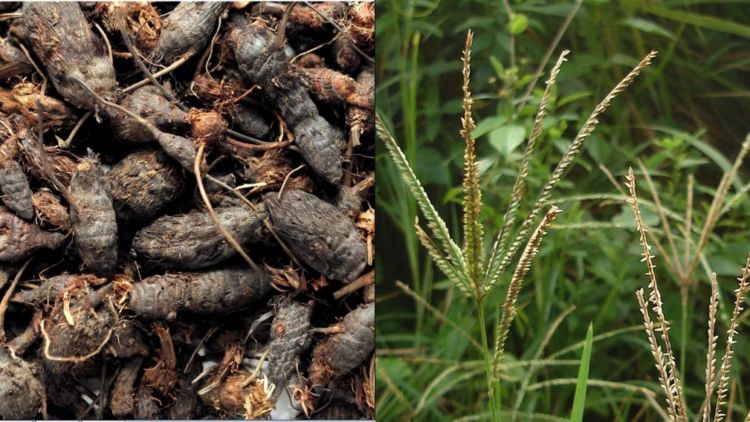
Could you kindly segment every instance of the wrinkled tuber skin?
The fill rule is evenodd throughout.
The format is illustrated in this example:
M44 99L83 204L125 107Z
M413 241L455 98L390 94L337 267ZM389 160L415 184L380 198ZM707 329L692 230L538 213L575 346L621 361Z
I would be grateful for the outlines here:
M207 212L196 210L185 214L161 216L137 232L133 241L133 247L139 256L149 262L169 268L188 269L201 269L219 263L235 255L236 251L224 238ZM264 211L256 212L244 206L221 207L214 210L220 221L232 236L242 245L253 239L265 215Z
M310 320L313 310L313 302L307 303L302 303L295 301L288 296L282 296L275 304L276 314L271 325L271 339L268 348L268 369L267 373L269 381L276 386L271 400L275 401L284 390L287 384L287 380L293 375L298 357L309 347L312 339Z
M4 345L0 350L0 419L6 420L33 419L40 413L45 397L45 391L37 376L38 371L36 367L17 357L13 357Z
M72 109L62 101L47 95L43 95L38 85L28 82L23 82L15 84L10 92L0 88L0 110L9 114L20 114L24 119L26 124L37 126L39 112L37 101L41 104L42 109L44 113L43 124L44 130L53 129L68 128L73 126L77 119Z
M367 53L372 54L375 49L375 36L374 32L375 18L375 11L374 2L359 2L354 4L349 13L351 23L348 27L349 33L353 38L359 47Z
M295 190L284 190L279 200L276 193L266 194L265 204L275 230L295 254L299 258L312 268L331 279L347 282L354 280L364 269L366 261L366 247L352 221L332 205L306 192Z
M374 348L375 310L374 304L366 304L348 313L340 324L342 332L334 334L315 346L313 353L313 361L310 368L310 382L315 386L325 386L333 379L344 375L364 362Z
M368 134L374 132L375 116L373 110L356 106L348 106L346 113L346 119L350 129L350 136L351 144L354 148L360 144L360 137L364 134ZM357 85L357 93L364 98L374 99L375 80L373 68L366 68L356 77Z
M289 13L288 22L299 25L310 29L319 30L323 29L328 23L327 19L337 20L343 17L346 13L347 8L345 3L341 2L318 2L314 4L316 11L303 5L299 4ZM282 17L286 11L287 4L272 2L259 2L253 9L253 13L258 14L270 14L278 17Z
M70 230L70 219L67 207L63 206L58 196L45 187L32 194L31 200L37 216L42 223L48 223L53 227L65 231Z
M110 355L119 358L129 358L137 356L147 356L149 353L149 348L144 339L141 330L135 326L135 322L128 319L120 319L115 326L111 341L108 343L106 351Z
M3 198L2 199L5 205L19 216L30 221L34 216L34 208L32 202L32 192L25 174L18 163L14 160L7 159L3 160L0 156L0 191L2 191Z
M116 216L109 190L108 182L101 166L94 162L87 160L78 165L78 169L71 179L69 191L71 197L75 202L70 211L71 223L75 233L75 242L79 255L86 267L98 274L106 276L113 275L117 264L117 229Z
M353 74L358 69L361 64L362 60L359 54L355 49L352 42L347 37L339 36L334 43L334 59L339 68L344 72L348 74Z
M185 190L186 182L182 169L166 154L162 151L147 149L134 152L126 156L109 171L106 176L109 182L114 209L119 220L132 222L148 220L162 213L168 205L181 196Z
M44 147L44 153L39 146L39 143L29 129L18 133L21 140L21 150L24 159L30 163L25 167L31 176L39 180L47 180L47 176L41 169L43 165L43 154L46 154L48 165L62 184L69 185L72 175L76 172L78 164L78 160L62 152L57 148Z
M56 2L43 3L26 1L23 5L23 21L27 38L37 56L41 61L57 91L68 101L76 107L87 109L95 109L96 99L84 90L73 78L81 79L95 92L102 97L112 99L117 85L114 70L102 41L92 31L78 3Z
M187 126L186 119L186 113L169 101L158 88L152 85L147 85L135 90L122 101L120 105L147 120L161 130L170 132L183 129ZM130 143L141 143L154 141L152 132L130 116L118 110L111 110L111 126L117 138Z
M59 375L69 373L74 367L87 364L87 359L80 363L55 360L62 357L64 358L85 356L95 352L106 343L108 334L110 336L116 321L116 318L102 294L94 290L89 285L71 287L59 295L51 312L44 321L47 338L44 342L44 364L47 371L52 374ZM69 315L75 325L70 326L65 309L64 295L69 296Z
M114 382L110 396L109 407L113 415L118 418L127 418L133 415L135 404L135 387L143 358L135 358L125 362Z
M141 384L141 385L136 394L134 411L133 415L134 419L143 420L148 420L159 419L161 405L159 401L148 388Z
M338 133L319 113L302 82L295 74L282 49L275 46L276 35L260 21L247 25L239 20L227 34L228 45L234 50L239 69L247 78L261 86L264 94L269 100L273 101L293 134L300 153L314 171L331 184L338 184L342 176L341 162L339 152L342 142Z
M67 288L76 284L81 286L86 284L94 286L100 286L106 283L107 280L91 274L69 274L65 273L44 279L38 286L29 289L16 292L12 298L13 302L23 303L34 306L44 303L54 304L56 297Z
M0 262L16 262L24 260L40 249L56 249L62 245L64 240L64 234L53 232L48 232L18 217L4 207L0 207Z
M332 202L335 207L350 219L354 220L360 212L362 204L362 199L354 188L343 186L337 193Z
M220 2L184 2L177 5L173 11L162 21L162 30L155 49L152 54L156 61L169 63L185 54L192 54L202 49L214 33L219 18L226 7L226 3Z
M271 125L263 114L258 109L243 104L239 104L235 106L236 111L235 115L234 124L239 131L245 134L261 139L265 139L271 133Z
M10 39L8 38L0 42L0 79L4 80L13 76L24 75L33 72L33 67L20 49L11 44Z
M346 103L355 106L372 110L374 107L374 96L370 95L360 95L360 89L357 82L352 78L340 72L326 68L321 67L317 68L309 68L302 70L309 83L311 92L321 101L336 104L341 104Z
M248 268L236 268L192 273L171 273L148 277L134 284L129 299L129 309L142 318L173 320L178 312L185 311L201 314L217 314L240 309L261 298L271 290L269 274Z

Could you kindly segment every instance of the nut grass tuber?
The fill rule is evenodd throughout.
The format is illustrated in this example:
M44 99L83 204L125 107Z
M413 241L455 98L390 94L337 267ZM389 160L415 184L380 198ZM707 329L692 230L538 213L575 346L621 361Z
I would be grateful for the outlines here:
M39 57L57 91L68 101L76 107L87 109L95 109L96 99L81 89L71 78L82 79L94 92L105 98L112 98L116 87L115 72L103 44L92 31L78 3L52 2L45 3L25 2L23 6L23 22L27 38L38 58Z
M135 403L135 386L139 373L143 358L135 358L127 361L120 370L115 379L109 401L109 408L113 415L118 418L126 418L133 415Z
M333 206L311 194L296 190L285 190L279 199L276 193L267 194L265 204L275 230L297 257L312 268L329 278L346 282L354 280L364 269L366 258L366 247L352 221Z
M117 316L113 309L109 307L109 302L103 302L100 297L100 293L87 285L74 285L59 296L52 310L46 319L42 321L40 328L43 336L43 346L44 366L49 373L59 375L69 372L77 365L82 364L101 352L112 336ZM69 302L67 306L62 299L66 294ZM74 321L72 326L69 320Z
M219 263L235 255L236 251L225 239L216 227L211 217L204 211L194 211L184 214L160 217L137 232L133 241L133 247L139 256L149 262L169 268L188 269L201 269ZM254 237L266 213L257 213L244 206L218 207L216 213L222 225L241 243L246 243Z
M155 49L152 54L157 62L170 62L183 55L192 55L203 48L212 34L219 18L226 7L226 3L220 2L186 2L178 4L175 8L162 22L162 29Z
M271 340L268 347L268 379L276 387L271 398L274 402L284 390L288 380L294 372L299 355L309 347L312 339L310 321L313 309L312 303L302 303L295 301L288 296L283 296L275 304L276 314L271 325Z
M309 83L311 92L321 101L336 104L346 103L351 105L370 110L374 109L374 97L365 90L365 95L360 95L361 90L358 86L358 83L352 78L340 72L326 68L319 67L303 69L303 72Z
M45 279L37 286L30 289L18 291L11 299L13 302L24 303L29 305L36 306L42 303L49 303L54 304L57 297L67 288L77 285L87 285L100 286L106 283L106 279L90 274L68 274L66 273Z
M43 188L33 193L31 198L32 204L42 225L47 224L56 229L67 231L70 229L70 219L67 207L63 206L59 198L53 192L46 188Z
M276 36L263 22L257 21L245 26L241 19L228 31L227 42L234 52L240 71L249 79L262 87L264 95L276 105L289 128L295 136L295 141L302 156L315 171L331 184L338 184L342 175L341 163L339 153L341 143L337 133L325 119L321 117L298 77L296 77L282 50L275 45Z
M62 245L64 240L64 234L53 232L48 232L18 217L7 209L0 206L0 262L17 262L27 258L40 249L56 249Z
M69 193L73 202L70 214L71 222L75 235L75 244L79 254L85 266L95 273L106 276L113 276L117 263L117 229L116 216L109 190L108 182L100 165L92 160L85 160L78 166L78 170L71 179Z
M363 108L355 106L348 106L346 113L346 119L350 129L350 147L356 147L360 145L360 139L363 134L373 132L375 125L375 115L372 109ZM366 68L356 77L358 95L364 98L374 98L375 80L374 73L372 68Z
M4 159L0 158L0 189L3 195L2 199L4 204L22 218L29 220L34 217L34 208L32 202L32 192L25 174L18 162L10 159Z
M165 131L172 131L186 128L186 113L168 101L156 87L149 85L135 90L120 103L120 105L147 120L159 129ZM139 143L157 141L153 137L153 131L126 113L115 110L110 112L112 129L118 139L131 143Z
M313 361L310 368L310 381L312 385L324 387L333 379L344 375L364 362L374 348L375 310L374 304L363 305L347 314L339 325L341 332L332 335L318 344L313 351Z
M35 365L30 364L19 358L15 357L3 345L0 349L0 418L6 420L11 419L33 419L44 406L45 396L45 389L37 377L38 371Z
M129 309L141 317L151 319L174 319L179 311L188 311L200 314L215 314L227 312L242 308L261 298L271 290L270 279L265 272L242 268L207 271L198 273L171 273L149 277L133 285L128 304Z
M134 152L126 156L109 171L106 176L109 182L115 212L119 220L128 221L143 221L148 220L162 213L168 205L182 195L186 186L186 180L180 167L167 155L162 151L147 149Z
M102 105L110 116L118 119L121 113L128 115L149 131L151 138L156 140L164 150L168 154L185 168L192 171L193 165L196 155L196 148L192 141L181 136L163 132L147 120L119 105L105 99L97 94L83 81L79 79L73 78L78 84Z

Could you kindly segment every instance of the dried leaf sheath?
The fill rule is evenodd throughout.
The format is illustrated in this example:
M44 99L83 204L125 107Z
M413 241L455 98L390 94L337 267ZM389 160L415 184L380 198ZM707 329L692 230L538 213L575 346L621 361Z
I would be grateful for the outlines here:
M483 227L481 221L481 196L479 174L476 152L475 143L472 133L475 127L472 115L472 101L470 87L470 71L471 49L473 42L473 32L469 30L462 58L463 64L463 115L461 119L462 127L460 133L465 142L464 169L464 177L463 186L464 190L463 221L464 245L463 249L468 268L468 275L474 291L478 293L482 291L483 261L484 257L483 244Z

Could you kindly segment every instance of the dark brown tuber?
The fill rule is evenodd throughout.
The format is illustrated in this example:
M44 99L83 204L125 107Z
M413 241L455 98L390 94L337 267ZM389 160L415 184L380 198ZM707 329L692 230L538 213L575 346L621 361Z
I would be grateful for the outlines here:
M179 311L188 311L201 314L217 314L240 309L261 298L271 290L270 279L265 272L258 272L249 268L217 270L196 273L171 273L149 277L133 284L128 304L129 309L141 317L151 319L174 319Z
M151 149L146 149L134 152L128 155L115 165L106 175L110 186L113 205L118 219L125 221L146 221L163 213L167 206L181 196L186 186L186 180L182 169L165 152Z
M299 258L312 268L329 278L346 282L354 280L364 269L366 258L366 249L364 243L352 222L332 205L306 192L294 190L285 190L279 199L276 193L267 194L265 204L274 227L279 235Z
M37 56L42 62L53 84L62 97L78 108L95 109L96 99L81 88L72 78L77 78L85 82L94 92L105 98L112 98L116 87L115 72L103 43L92 31L78 3L52 2L44 3L38 2L24 2L23 7L23 22L27 38Z
M133 242L134 249L144 260L163 267L182 269L201 269L219 263L235 255L236 251L225 240L206 211L194 211L184 214L162 216L137 232ZM260 224L265 215L249 209L245 206L235 206L231 207L222 207L215 210L221 222L234 238L241 243L245 243L253 239Z
M71 179L69 193L73 203L71 207L70 217L75 236L75 243L79 254L85 266L95 273L106 276L113 276L117 263L117 224L108 182L100 165L93 161L87 160L79 164L77 171Z
M21 261L27 258L37 251L43 249L56 249L62 246L65 237L62 233L50 232L43 230L36 225L21 219L4 207L0 207L0 262L16 262Z

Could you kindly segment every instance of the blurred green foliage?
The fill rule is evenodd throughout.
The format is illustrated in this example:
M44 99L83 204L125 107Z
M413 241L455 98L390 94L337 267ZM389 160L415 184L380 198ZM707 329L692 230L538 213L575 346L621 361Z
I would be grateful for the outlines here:
M661 420L643 389L654 391L657 402L664 403L633 291L646 285L631 211L599 166L607 167L621 184L627 168L641 159L650 172L675 227L684 227L688 174L696 176L694 227L700 226L722 172L728 168L750 127L750 3L741 1L693 0L672 1L588 0L581 5L553 53L551 61L565 48L573 50L562 70L531 170L528 189L536 193L593 107L649 49L660 51L655 63L612 105L573 168L552 196L564 211L545 241L519 298L519 310L506 349L510 363L503 386L503 409L522 420L553 420L570 416L584 340L590 321L595 332L583 420ZM578 5L571 2L377 0L377 105L452 232L459 228L463 142L459 136L461 101L460 54L468 28L475 31L472 68L477 143L488 233L499 227L550 63L526 102L523 95L567 15ZM393 281L401 279L441 313L468 330L476 326L470 304L457 295L421 249L413 229L416 207L382 147L377 156L378 184L377 274L378 286L377 341L378 421L487 419L486 393L479 352L426 308L396 289ZM709 271L717 271L722 291L719 326L725 331L734 287L750 247L750 203L747 199L747 164L729 195L737 198L719 223L690 293L687 316L682 317L678 287L657 255L656 261L672 331L689 403L702 398L705 358ZM736 381L750 378L750 312L743 313L735 359ZM733 409L744 416L750 404L750 394L739 381L733 387ZM643 206L644 217L658 237L662 235L654 208ZM653 200L644 182L639 188L641 200ZM501 303L500 287L487 304Z

